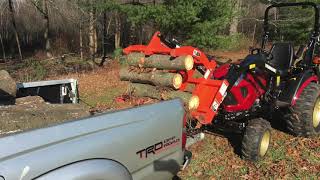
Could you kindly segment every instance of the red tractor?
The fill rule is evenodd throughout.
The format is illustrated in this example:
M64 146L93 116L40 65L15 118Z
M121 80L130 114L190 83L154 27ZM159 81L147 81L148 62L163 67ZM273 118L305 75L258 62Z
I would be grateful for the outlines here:
M319 135L320 131L320 89L319 80L320 76L319 67L319 54L314 53L319 51L319 10L317 5L313 3L305 2L303 3L283 3L272 5L266 9L264 23L264 34L261 48L255 49L239 64L226 64L218 67L213 75L215 79L223 79L228 80L229 84L228 93L219 110L219 116L214 120L214 125L226 128L235 127L234 130L240 130L243 134L242 147L241 151L244 159L257 160L265 155L269 146L270 140L270 124L267 120L274 118L277 113L281 114L279 121L285 121L288 130L293 134L297 136L309 137ZM299 50L295 52L294 47L291 43L281 42L274 42L270 50L265 49L269 38L269 15L270 9L280 7L292 7L294 6L312 7L315 12L315 20L314 29L307 45L300 46Z
M269 120L274 118L274 114L280 112L282 115L278 121L285 121L287 125L288 130L295 135L307 137L319 135L320 131L320 85L318 84L320 76L319 68L320 60L320 56L314 52L319 50L320 37L319 22L319 10L316 4L307 2L302 3L283 3L272 5L266 9L264 24L264 34L261 48L253 49L250 54L239 64L226 64L218 65L215 59L206 55L196 48L188 46L180 46L176 40L167 40L160 33L156 33L148 46L137 45L128 47L124 51L125 55L135 52L144 53L146 57L155 54L171 55L174 58L180 56L189 56L193 58L195 66L191 70L178 72L184 77L184 84L179 90L183 92L188 84L194 84L193 97L189 104L189 109L194 120L189 123L189 127L205 128L229 130L243 134L241 152L244 159L252 160L256 161L263 157L268 150L271 138L271 126ZM312 7L315 12L315 21L314 28L310 40L306 46L301 46L297 52L294 51L294 47L291 43L281 42L273 43L272 48L268 51L265 46L269 39L269 13L270 9L280 7L291 7L294 6L305 6ZM204 77L196 78L192 75L198 70Z

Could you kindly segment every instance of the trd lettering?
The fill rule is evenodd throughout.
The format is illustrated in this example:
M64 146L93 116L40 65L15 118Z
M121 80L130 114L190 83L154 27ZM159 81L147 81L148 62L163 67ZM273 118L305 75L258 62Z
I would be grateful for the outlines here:
M157 154L155 153L163 148L163 142L159 142L159 143L153 145L145 149L139 151L135 154L139 154L140 156L140 158L148 158L148 155L151 154Z
M155 155L156 154L162 150L170 148L171 145L177 144L181 141L179 140L181 139L174 137L169 138L148 147L137 152L135 153L141 158L147 158L151 155Z

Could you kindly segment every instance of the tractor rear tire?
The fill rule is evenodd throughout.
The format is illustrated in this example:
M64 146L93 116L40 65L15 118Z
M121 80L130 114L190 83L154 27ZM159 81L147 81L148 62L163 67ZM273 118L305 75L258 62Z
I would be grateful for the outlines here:
M246 129L243 136L241 153L243 159L253 161L257 161L264 157L266 154L270 146L271 136L271 126L269 122L268 121L261 118L256 118L258 119L253 119L248 122Z
M284 118L287 124L288 129L293 135L303 137L310 137L314 136L319 135L320 131L320 94L319 96L320 90L320 86L315 83L311 83L304 89L300 96L296 101L296 105L290 107L285 110Z

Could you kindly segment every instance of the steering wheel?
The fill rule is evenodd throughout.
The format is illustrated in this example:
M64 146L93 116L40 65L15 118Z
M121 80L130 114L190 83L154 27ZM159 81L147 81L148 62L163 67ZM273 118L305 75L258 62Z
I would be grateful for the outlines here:
M253 55L258 54L262 51L261 50L260 48L252 48L254 49L250 49L250 53Z
M271 52L264 49L258 48L253 48L255 49L251 49L251 54L254 55L258 54L262 54L266 56L266 60L269 61L273 59L274 57L272 53Z

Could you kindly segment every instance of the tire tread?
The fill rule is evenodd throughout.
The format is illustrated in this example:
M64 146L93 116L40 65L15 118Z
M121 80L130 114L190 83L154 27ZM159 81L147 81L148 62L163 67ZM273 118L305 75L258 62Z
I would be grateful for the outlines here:
M284 116L283 116L286 122L287 126L287 128L293 135L303 137L310 137L314 136L318 134L315 130L312 123L313 113L314 104L316 100L319 95L320 90L320 86L316 83L312 83L304 89L299 98L296 102L296 105L288 108L283 112Z
M257 161L261 158L259 154L259 148L261 139L264 132L268 130L271 134L271 126L269 122L268 121L261 118L256 118L258 119L253 119L249 121L244 134L242 142L242 146L241 150L242 158L246 160Z

